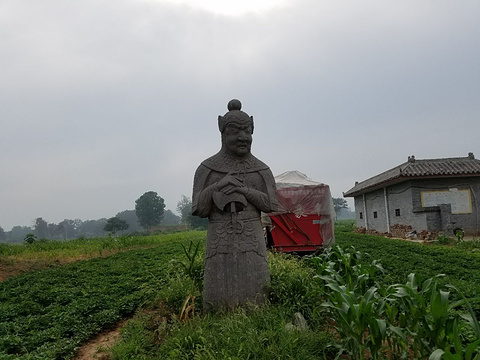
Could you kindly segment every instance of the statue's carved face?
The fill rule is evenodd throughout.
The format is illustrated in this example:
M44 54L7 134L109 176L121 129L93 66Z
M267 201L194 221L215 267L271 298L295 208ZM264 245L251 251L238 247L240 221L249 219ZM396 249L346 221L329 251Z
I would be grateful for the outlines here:
M225 145L227 150L230 154L240 158L244 157L249 154L251 150L252 136L252 130L250 125L243 125L232 123L225 128L224 135Z

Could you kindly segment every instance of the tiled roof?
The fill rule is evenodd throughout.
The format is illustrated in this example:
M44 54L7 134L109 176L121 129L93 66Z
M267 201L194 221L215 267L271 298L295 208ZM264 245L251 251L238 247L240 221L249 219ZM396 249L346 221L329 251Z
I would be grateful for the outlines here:
M471 152L468 157L457 158L429 159L416 160L413 156L409 157L407 162L364 181L356 184L353 188L344 193L344 197L349 197L359 195L365 192L374 190L390 184L402 182L412 178L427 177L432 178L456 176L480 176L480 160L475 159Z

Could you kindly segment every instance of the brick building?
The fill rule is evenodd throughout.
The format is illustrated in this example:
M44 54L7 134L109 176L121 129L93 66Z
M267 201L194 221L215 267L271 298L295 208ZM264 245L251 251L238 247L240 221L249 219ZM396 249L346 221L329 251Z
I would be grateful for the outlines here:
M380 174L361 182L356 182L354 187L343 194L344 197L354 197L357 226L381 232L391 232L391 227L396 224L411 226L414 231L442 232L449 236L454 234L455 229L462 229L466 235L475 236L480 236L480 161L474 158L473 153L469 153L468 157L418 160L413 156L408 157L408 161Z

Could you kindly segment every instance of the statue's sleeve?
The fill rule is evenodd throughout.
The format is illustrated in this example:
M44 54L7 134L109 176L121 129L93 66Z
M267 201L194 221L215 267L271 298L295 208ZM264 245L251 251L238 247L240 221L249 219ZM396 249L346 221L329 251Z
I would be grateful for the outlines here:
M263 177L267 187L267 193L269 198L270 206L270 211L268 212L273 212L278 210L278 202L276 186L275 180L273 175L270 169L269 168L265 170L263 170L260 172Z
M213 203L212 196L215 189L215 183L207 187L207 179L209 174L211 170L204 166L205 165L200 165L197 170L194 177L194 182L192 200L192 214L203 218L209 216L213 208Z
M250 203L251 203L261 211L267 213L269 213L277 210L278 206L278 202L276 192L276 188L274 179L273 175L269 169L259 171L263 179L266 188L266 192L264 192L250 188L245 196Z

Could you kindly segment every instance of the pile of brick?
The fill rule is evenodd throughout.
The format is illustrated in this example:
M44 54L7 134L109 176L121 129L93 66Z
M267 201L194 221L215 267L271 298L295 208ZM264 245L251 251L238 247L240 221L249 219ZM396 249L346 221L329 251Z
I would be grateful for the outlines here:
M353 232L355 233L366 234L366 230L367 232L366 228L362 227L358 227L354 229Z
M438 236L438 232L430 232L423 230L418 233L412 229L413 228L409 225L394 224L391 228L389 233L382 233L375 230L367 230L363 227L354 228L353 232L362 234L375 235L383 236L391 238L411 239L426 240L435 240Z
M438 238L439 233L437 232L428 232L427 230L423 230L419 233L418 234L418 239L423 240L434 240Z
M387 235L387 233L383 233L375 230L367 230L366 233L370 235L374 235L385 236Z
M412 227L409 225L394 224L390 229L391 231L391 236L395 238L401 238L405 239L407 236L407 235L412 233L413 231Z
M367 229L363 227L359 227L354 229L353 232L363 234L373 235L384 236L389 236L389 234L387 233L383 233L376 230L365 230Z

